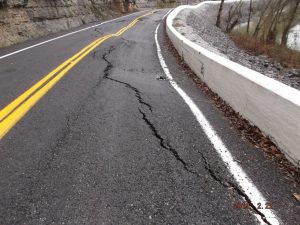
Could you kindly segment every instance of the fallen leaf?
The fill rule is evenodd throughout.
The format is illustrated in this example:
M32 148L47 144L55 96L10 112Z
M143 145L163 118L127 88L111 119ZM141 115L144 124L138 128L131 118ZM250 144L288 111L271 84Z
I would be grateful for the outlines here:
M300 202L300 195L296 193L293 193L294 197Z

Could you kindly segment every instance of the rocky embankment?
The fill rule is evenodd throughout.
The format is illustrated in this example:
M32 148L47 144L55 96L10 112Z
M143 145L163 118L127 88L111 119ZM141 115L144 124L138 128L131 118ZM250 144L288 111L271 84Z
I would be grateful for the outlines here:
M256 56L248 53L238 48L228 35L219 28L215 26L218 8L218 5L205 5L195 10L183 10L178 16L174 25L178 31L189 39L203 47L208 49L231 60L263 74L269 77L273 78L299 90L300 90L300 71L295 69L290 69L284 68L281 64L266 56L262 55Z
M34 38L47 35L56 32L79 26L80 25L92 22L111 18L116 16L119 14L128 12L134 10L133 5L127 0L0 0L0 47L3 47L22 42Z

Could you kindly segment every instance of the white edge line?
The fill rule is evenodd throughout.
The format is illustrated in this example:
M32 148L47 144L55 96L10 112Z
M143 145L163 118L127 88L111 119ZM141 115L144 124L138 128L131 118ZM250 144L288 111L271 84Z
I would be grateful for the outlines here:
M204 115L189 96L182 90L174 80L169 70L161 53L161 49L157 37L158 31L160 24L157 25L155 32L155 42L156 44L158 57L162 68L172 86L178 93L182 98L188 106L196 118L199 124L215 149L238 184L243 191L249 198L253 205L257 206L259 202L263 206L265 206L266 200L256 187L251 180L243 170L241 166L235 161L232 155ZM272 210L268 209L257 209L263 214L268 222L273 225L277 225L281 224L279 219ZM265 224L260 218L259 214L253 213L253 214L258 220L260 224Z
M95 27L118 20L124 18L134 15L138 13L139 13L143 12L141 11L133 13L120 17L107 21L102 22L98 24L93 25L85 28L68 33L51 39L41 42L37 44L32 45L28 47L26 47L22 49L9 53L2 56L0 56L0 60L8 57L22 52L38 46L43 45L50 42L66 37L83 31L94 28Z

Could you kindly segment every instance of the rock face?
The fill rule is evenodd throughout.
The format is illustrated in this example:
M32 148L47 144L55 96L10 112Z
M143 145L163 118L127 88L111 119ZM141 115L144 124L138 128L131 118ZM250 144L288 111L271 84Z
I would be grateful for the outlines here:
M161 8L170 8L175 7L181 4L181 0L135 0L137 8L154 8L156 7Z
M3 47L18 43L30 39L46 35L63 30L78 26L83 24L100 20L112 18L118 14L133 10L133 7L129 0L0 0L0 47Z

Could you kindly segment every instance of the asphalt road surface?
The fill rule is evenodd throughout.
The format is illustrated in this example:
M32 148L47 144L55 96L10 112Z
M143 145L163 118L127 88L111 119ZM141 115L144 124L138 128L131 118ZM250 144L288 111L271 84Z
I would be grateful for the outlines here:
M167 46L163 22L157 33L157 44L155 40L155 30L168 10L161 10L132 21L146 12L141 12L47 42L47 40L66 34L70 31L0 50L0 132L2 136L0 143L0 224L5 225L64 224L75 225L92 224L244 224L300 224L300 211L299 204L292 194L299 192L299 186L286 179L275 163L266 160L263 153L241 138L237 132L231 129L228 119L223 117L211 101L185 73ZM231 163L224 163L224 159L193 113L187 100L180 95L180 89L193 101L196 108L201 111L233 157L232 165L238 164L243 171L229 169ZM53 70L56 75L30 93L33 86ZM61 69L55 68L97 39L82 55L74 57ZM261 202L262 207L268 206L272 209L259 210L259 204L253 200L261 195L267 202ZM249 181L238 182L236 177L248 175ZM255 187L259 196L246 191L251 185ZM173 81L166 73L166 67L172 75ZM28 94L26 98L18 97L23 93ZM14 52L29 47L24 51ZM19 103L12 103L16 98ZM14 107L6 108L11 103ZM45 41L42 45L33 46ZM160 45L161 51L156 51Z

